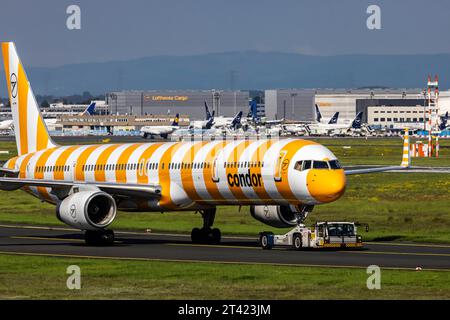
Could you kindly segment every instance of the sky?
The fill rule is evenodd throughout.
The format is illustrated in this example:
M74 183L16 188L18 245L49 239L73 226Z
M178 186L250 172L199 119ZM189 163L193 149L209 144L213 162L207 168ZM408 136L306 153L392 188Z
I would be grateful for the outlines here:
M56 0L2 0L0 15L0 41L15 41L22 60L32 66L55 66L78 63L126 60L147 56L166 55L190 55L219 52L258 50L263 51L290 52L317 55L365 54L389 54L450 53L449 33L450 29L450 0L390 0L386 1L346 0L313 0L309 1L293 0L138 0L117 1L97 0L78 1ZM69 5L79 5L81 12L81 30L69 30L65 24L70 15L65 12ZM370 15L366 11L369 5L379 5L381 12L381 30L368 30L366 23Z

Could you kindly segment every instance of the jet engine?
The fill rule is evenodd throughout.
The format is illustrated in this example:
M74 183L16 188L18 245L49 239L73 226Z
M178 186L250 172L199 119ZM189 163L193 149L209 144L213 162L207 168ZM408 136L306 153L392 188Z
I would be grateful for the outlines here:
M259 206L250 206L250 212L253 218L267 225L274 227L280 228L291 227L297 225L297 217L306 217L307 213L311 212L313 206L302 205L298 206L289 205L287 206L281 206L269 205L267 206L261 205Z
M107 193L100 191L91 191L82 191L71 194L59 203L56 210L56 214L59 220L60 220L68 225L81 230L93 230L104 229L112 223L117 213L117 208L114 199Z

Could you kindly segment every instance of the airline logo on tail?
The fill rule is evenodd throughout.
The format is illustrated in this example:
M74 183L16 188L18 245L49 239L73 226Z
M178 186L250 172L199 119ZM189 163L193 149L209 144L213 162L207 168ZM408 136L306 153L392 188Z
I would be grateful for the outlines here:
M337 124L339 116L339 112L336 112L333 116L329 121L328 124Z
M94 102L92 102L83 112L81 115L95 115L95 111L96 103Z
M179 126L179 114L177 113L174 120L172 124L172 126Z
M19 155L22 155L56 146L51 139L47 131L45 123L42 117L37 103L32 90L29 84L26 74L18 56L14 43L10 42L6 42L1 44L2 48L3 59L8 91L11 103L11 107L16 135L16 142Z
M353 121L351 127L354 129L360 129L361 127L362 122L362 118L363 112L359 112Z
M241 119L243 112L241 111L236 114L236 115L233 119L230 126L231 128L236 129L241 125Z

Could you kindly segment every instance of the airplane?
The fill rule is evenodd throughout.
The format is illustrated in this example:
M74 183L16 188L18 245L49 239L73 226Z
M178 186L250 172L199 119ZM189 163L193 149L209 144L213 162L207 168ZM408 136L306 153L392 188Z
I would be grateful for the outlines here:
M318 123L322 123L322 117L321 113L317 104L315 104L316 114L316 122ZM339 116L339 112L337 112L329 119L328 124L337 124Z
M66 224L85 232L85 240L88 245L110 245L114 243L114 231L107 228L115 220L118 210L136 212L196 211L201 213L203 220L203 228L192 228L191 238L194 243L220 243L221 231L213 226L217 205L250 206L250 213L255 219L274 227L286 227L297 226L315 206L337 201L345 192L347 175L407 169L410 163L408 130L405 131L402 162L397 166L344 170L335 155L327 148L317 142L295 138L283 139L229 140L135 143L110 143L91 145L57 145L50 136L13 42L1 43L4 61L7 85L15 127L15 136L18 155L8 160L0 169L0 189L5 191L22 190L46 202L56 205L56 217Z
M208 130L212 128L215 123L215 117L214 119L215 111L214 109L212 113L209 110L207 102L205 100L204 104L206 115L206 119L202 121L195 121L191 122L190 127L190 129L199 129Z
M305 122L287 123L282 126L283 131L289 134L296 135L302 135L306 136L311 134L311 126L314 133L318 131L322 132L322 128L323 128L327 125L322 123L322 117L321 113L317 104L315 104L316 114L316 121L311 123ZM327 123L329 125L337 124L339 116L339 112L336 112L329 120ZM326 134L325 130L324 132L320 134Z
M359 112L354 119L350 124L326 123L319 123L307 124L308 130L312 135L326 135L347 134L353 131L361 129L362 119L363 112ZM335 121L332 119L330 119L330 121Z
M180 128L179 125L179 114L177 113L173 122L171 125L163 126L146 126L142 127L140 131L141 135L144 139L148 137L153 138L158 135L165 139L167 139L169 134L171 134L176 130Z

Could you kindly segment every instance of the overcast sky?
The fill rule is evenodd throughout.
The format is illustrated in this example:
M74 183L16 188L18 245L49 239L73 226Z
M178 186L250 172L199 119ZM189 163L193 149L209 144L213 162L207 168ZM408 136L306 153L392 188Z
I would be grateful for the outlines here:
M26 65L39 66L53 66L74 63L118 60L157 55L189 55L202 53L251 50L289 52L323 55L362 53L372 54L429 53L450 53L450 0L396 0L384 1L346 0L312 1L290 0L136 0L117 1L97 0L76 1L56 0L2 0L0 14L0 41L15 41L20 54ZM76 3L81 9L81 30L68 30L66 26L66 7ZM365 10L371 3L381 7L381 30L370 30L365 26L368 15Z

